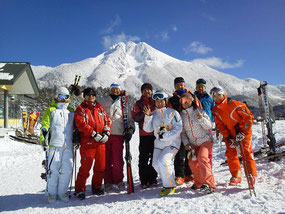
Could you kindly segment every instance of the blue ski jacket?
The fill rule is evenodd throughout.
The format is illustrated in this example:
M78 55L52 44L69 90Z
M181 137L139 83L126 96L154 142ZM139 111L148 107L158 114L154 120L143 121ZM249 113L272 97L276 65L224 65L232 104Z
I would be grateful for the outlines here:
M211 120L213 122L214 122L214 118L212 114L212 109L215 105L215 104L212 97L206 92L203 95L199 94L196 90L194 93L197 98L198 98L202 105L204 110L207 114Z

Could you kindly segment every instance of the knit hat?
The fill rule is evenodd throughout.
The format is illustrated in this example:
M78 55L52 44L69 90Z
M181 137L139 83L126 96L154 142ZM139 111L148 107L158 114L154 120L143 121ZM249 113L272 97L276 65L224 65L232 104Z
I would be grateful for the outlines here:
M152 92L153 89L151 84L149 83L144 83L141 87L141 92L145 89L150 89Z
M57 87L56 93L56 97L60 94L65 95L69 95L69 92L67 88L65 87L59 87L58 89Z
M96 96L96 93L94 89L90 87L89 87L83 90L83 97L87 96L88 95L92 95Z
M117 83L113 83L110 85L110 89L115 88L117 88L121 90L121 88L119 84Z
M185 81L183 77L179 77L175 78L174 82L174 86L179 83L185 83Z
M206 81L203 79L201 78L197 80L196 83L196 87L199 85L203 85L206 89Z

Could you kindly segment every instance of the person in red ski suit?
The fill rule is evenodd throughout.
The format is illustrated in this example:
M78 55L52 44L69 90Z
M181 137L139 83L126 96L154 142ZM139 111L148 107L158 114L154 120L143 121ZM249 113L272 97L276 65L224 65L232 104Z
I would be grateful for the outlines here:
M212 112L215 118L216 127L220 131L223 136L225 140L226 146L226 153L227 161L232 178L230 180L230 185L236 185L241 183L241 168L238 156L238 148L241 142L244 149L244 158L247 164L249 172L250 188L253 188L257 174L256 166L252 149L252 127L254 116L250 111L245 104L235 100L228 99L226 95L222 89L218 87L211 88L211 94L216 105L213 107Z
M75 185L75 195L81 200L85 199L86 183L87 179L89 176L89 172L95 159L95 163L93 167L92 188L92 194L100 195L104 194L104 190L101 188L104 175L105 165L105 142L107 142L110 134L111 128L111 123L105 111L102 107L100 103L96 102L96 94L93 88L86 88L83 92L84 101L78 107L75 112L75 123L80 133L80 145L81 165L77 177Z

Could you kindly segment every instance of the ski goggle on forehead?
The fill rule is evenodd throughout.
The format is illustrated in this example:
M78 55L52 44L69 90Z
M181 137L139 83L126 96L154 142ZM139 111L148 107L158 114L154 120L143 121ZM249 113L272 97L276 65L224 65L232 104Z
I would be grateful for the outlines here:
M192 103L193 99L190 97L183 97L179 99L181 100L180 101L182 105L188 103L188 104Z
M155 93L154 95L153 93L152 99L154 100L161 99L165 99L165 95L161 93Z
M63 99L69 99L69 95L62 94L58 94L58 99L62 100Z

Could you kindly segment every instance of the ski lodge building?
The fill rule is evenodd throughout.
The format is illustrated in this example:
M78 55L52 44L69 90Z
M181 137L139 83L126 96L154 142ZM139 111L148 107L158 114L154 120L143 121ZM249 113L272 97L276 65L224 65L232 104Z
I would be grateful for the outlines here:
M34 96L39 94L39 89L36 82L31 66L29 62L0 62L0 95L1 99L0 106L0 127L8 128L8 125L13 125L13 119L9 119L13 113L13 108L20 108L19 103L20 102L16 103L17 100L24 100L28 102L34 102L31 96L30 98L28 95ZM12 117L15 118L15 116Z

